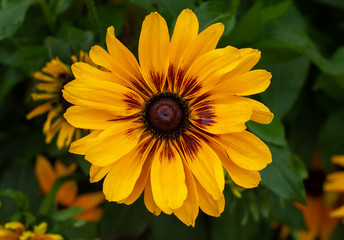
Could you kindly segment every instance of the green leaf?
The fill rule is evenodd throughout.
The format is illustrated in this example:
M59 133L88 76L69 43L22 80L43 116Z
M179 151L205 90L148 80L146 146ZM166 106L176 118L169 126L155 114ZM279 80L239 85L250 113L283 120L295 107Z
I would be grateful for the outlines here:
M53 220L58 221L65 221L70 220L77 215L83 212L84 210L84 208L82 207L71 207L55 212L52 216Z
M61 60L62 62L67 63L71 63L71 57L73 54L73 52L70 46L64 41L60 39L52 37L47 37L44 42L49 54L50 59L54 58L58 56Z
M26 13L27 10L33 2L36 2L33 0L23 0L21 1L12 1L11 4L2 5L2 7L0 11L0 40L10 37L15 34L15 33L21 25L23 23Z
M261 3L257 2L242 18L238 21L233 30L225 39L230 44L237 47L242 46L256 42L260 38L264 28L263 24L262 15L262 10Z
M284 199L287 200L297 201L304 204L306 203L304 186L303 185L303 180L306 176L306 169L301 160L293 156L287 148L281 148L270 145L270 149L272 154L272 163L267 166L266 168L261 171L262 181L261 183L275 193Z
M60 30L58 36L59 34L60 39L67 43L70 47L72 51L72 54L78 54L80 50L84 51L85 52L89 52L90 49L94 43L94 36L93 32L89 31L83 31L77 28L64 24Z
M331 159L334 155L339 154L344 154L344 134L343 136L344 130L344 108L338 111L331 114L326 121L323 126L320 130L318 137L318 144L321 154L325 170L329 171L331 168Z
M140 198L133 204L129 206L123 204L111 203L106 204L102 218L100 221L99 230L101 239L108 240L116 239L125 236L134 238L140 236L146 229L151 222L154 215L149 213L145 207L142 200L144 199Z
M208 239L207 236L207 226L204 218L202 218L202 213L198 216L194 227L188 227L183 223L174 215L167 215L162 213L158 216L154 216L151 226L151 240L158 240L162 239L167 240L176 240L174 239L183 240L187 240L191 239L204 240ZM146 214L151 214L150 212Z
M271 83L268 89L263 93L261 95L264 101L269 107L274 114L281 119L288 113L295 103L298 97L305 82L308 73L309 65L309 60L302 58L300 58L295 60L281 64L276 64L269 66L268 70L271 72L272 76Z
M168 0L130 0L128 1L132 3L140 6L147 10L147 12L158 11L166 20L169 23L176 19L177 17L183 9L192 7L192 0L176 0L172 1Z
M5 70L1 70L0 77L1 78L0 85L0 107L3 103L3 102L5 95L11 91L14 86L15 86L24 79L24 77L22 73L12 68L8 68ZM0 68L0 69L4 69L2 68Z
M219 22L223 23L225 27L224 35L228 34L233 29L236 20L235 15L238 5L238 0L232 2L231 6L228 8L223 1L219 1L203 2L199 7L194 10L195 14L197 15L200 27L200 31L201 31L212 24Z
M267 125L263 124L261 124L251 121L247 123L248 129L255 134L261 139L265 142L268 143L278 146L285 146L287 145L285 137L285 133L284 128L280 120L276 117L275 117L271 123Z
M99 16L101 37L105 39L107 28L111 26L115 27L115 33L117 37L121 32L124 25L124 22L126 18L126 10L124 6L123 5L115 4L108 4L104 5L97 5L97 11Z
M44 63L47 57L47 52L45 47L43 46L32 45L28 45L26 46L21 48L9 57L6 60L6 64L11 65L9 66L15 67L29 73L39 69ZM32 60L35 59L35 61Z
M288 1L283 2L276 5L271 6L263 9L262 16L263 17L262 19L264 23L274 20L275 20L281 17L286 14L292 2L288 0Z
M11 189L7 189L5 190L1 190L0 192L0 196L2 197L6 197L10 198L14 202L16 207L18 211L23 210L28 210L29 208L29 201L26 195L19 191L16 191Z
M263 233L263 229L259 227L259 221L255 220L250 208L256 202L252 202L252 197L249 191L242 194L242 198L239 199L231 195L226 194L226 205L225 209L220 218L211 219L211 239L217 240L228 239L244 240L253 239L258 239L254 237L259 229L259 233ZM258 201L255 198L254 201Z

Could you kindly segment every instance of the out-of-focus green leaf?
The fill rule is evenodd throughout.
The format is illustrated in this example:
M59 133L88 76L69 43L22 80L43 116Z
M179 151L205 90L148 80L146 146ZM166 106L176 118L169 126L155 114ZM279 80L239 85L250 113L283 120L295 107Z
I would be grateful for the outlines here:
M97 11L99 16L100 26L101 37L105 39L107 28L111 26L115 27L115 33L117 37L121 32L124 25L124 23L126 15L126 10L124 6L119 4L107 4L105 5L101 5L97 6Z
M60 14L66 10L71 4L72 0L53 0L49 1L49 6L51 10L51 11L55 18Z
M74 27L66 25L63 25L58 35L59 35L60 39L65 41L71 48L73 54L78 54L80 50L87 52L89 51L94 42L94 36L93 32L89 31L83 31Z
M262 7L260 2L257 2L242 18L238 21L233 30L225 39L229 43L234 46L239 47L247 45L247 44L256 42L260 37L263 32L264 27L262 17Z
M167 22L170 22L177 17L182 10L186 8L191 8L193 1L191 0L176 0L172 1L168 0L129 0L129 2L138 5L142 7L148 12L157 11L165 18Z
M97 223L91 223L80 219L81 220L77 220L73 221L73 225L65 227L66 226L61 227L61 231L63 235L64 236L68 239L79 240L92 240L97 239L98 235L97 228L98 227Z
M71 57L73 54L73 52L70 46L64 41L60 39L52 37L47 37L44 42L45 45L48 51L49 55L50 58L54 58L57 56L65 63L71 63Z
M1 190L0 192L0 196L3 197L7 197L11 199L15 204L18 210L28 210L29 208L29 201L26 195L19 191L15 191L10 189L5 189L7 190Z
M261 171L262 181L261 183L268 188L284 199L287 200L297 201L304 204L306 203L304 186L303 185L303 180L306 176L306 171L305 167L300 160L291 154L287 148L281 148L270 145L270 149L272 154L272 162L266 168Z
M271 6L264 9L263 10L262 15L263 19L262 17L264 23L267 22L277 19L285 15L289 8L291 4L291 1L288 0L288 1L283 2L276 5Z
M284 201L275 195L273 197L273 193L267 195L268 199L270 208L270 215L269 217L272 222L279 222L280 224L284 224L288 225L291 229L300 230L302 229L305 230L307 229L304 223L302 214L301 213L292 203L288 201Z
M162 239L171 240L178 239L183 240L194 239L203 240L207 239L207 227L201 216L198 216L196 220L195 227L188 227L173 215L166 215L162 213L158 217L154 217L153 221L151 225L151 236L150 240L158 240Z
M143 199L139 198L136 202L129 206L122 204L122 205L115 203L108 203L104 208L104 213L99 225L100 237L105 240L110 240L122 237L137 237L144 233L148 226L151 222L154 215L149 213L145 207L143 203Z
M269 107L272 112L278 117L282 119L285 115L291 108L295 102L298 97L305 82L307 75L309 67L309 60L302 58L300 58L295 60L281 64L277 64L269 66L269 70L272 74L271 84L267 90L262 94L261 94L264 101Z
M0 82L0 107L3 103L3 100L6 94L11 91L12 88L18 83L24 79L24 77L22 73L12 68L7 68L6 70L2 70L0 74L1 81ZM2 68L0 68L0 69L4 69Z
M35 0L23 0L21 1L11 1L13 2L5 1L9 4L2 4L2 8L0 10L0 40L2 40L8 37L10 37L16 32L23 22L25 17L26 11Z
M340 0L314 0L316 1L327 5L330 6L338 8L344 9L344 2Z
M287 145L285 137L285 133L284 128L280 120L279 119L275 117L271 123L267 125L261 124L251 121L247 123L248 129L255 134L261 139L267 143L269 143L278 146L285 146Z
M72 207L64 209L63 209L56 212L52 215L53 220L60 221L66 221L71 219L77 215L83 212L84 208L80 207Z
M344 154L344 134L343 136L344 130L344 110L342 109L330 115L320 130L318 141L324 167L328 172L331 168L331 159L333 155L340 154Z
M235 15L239 2L238 0L232 2L231 6L228 8L223 1L218 1L204 2L197 8L194 11L198 18L199 23L200 27L200 31L201 31L210 25L219 22L224 23L225 27L224 35L228 34L231 30L232 31L235 24L235 19L236 21Z
M28 73L35 71L33 70L38 70L43 64L47 57L47 52L45 47L43 46L31 45L33 46L26 46L20 49L5 60L7 64L11 66L22 70ZM35 61L32 60L35 59Z
M244 240L253 239L259 228L259 221L255 221L250 209L252 202L249 195L251 195L250 193L244 192L242 198L239 199L231 195L226 194L226 204L225 209L220 218L212 219L211 223L211 239L217 240L226 239L233 239ZM259 233L263 233L263 229L260 229Z

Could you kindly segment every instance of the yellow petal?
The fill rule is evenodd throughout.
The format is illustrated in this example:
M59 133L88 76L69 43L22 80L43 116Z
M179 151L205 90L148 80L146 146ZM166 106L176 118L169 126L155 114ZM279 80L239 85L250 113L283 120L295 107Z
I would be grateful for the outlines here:
M123 69L126 69L131 76L131 80L132 79L138 82L142 81L142 77L138 63L134 55L116 38L114 32L114 28L110 26L107 30L106 40L107 48L110 54L114 59L116 61L121 65Z
M103 190L107 200L112 201L121 202L127 198L131 194L138 179L142 170L143 165L146 160L142 158L148 155L143 153L150 143L146 141L140 141L142 142L130 151L130 152L123 156L113 164L111 169L105 178L103 186Z
M213 89L213 93L219 94L224 93L239 95L243 96L256 94L265 91L270 84L271 74L265 70L252 70L254 71L247 72L236 77L227 80L225 79Z
M60 150L61 149L64 147L68 147L72 140L73 135L75 131L75 128L68 123L69 122L63 121L61 124L61 125L57 140L57 146Z
M168 28L166 22L158 13L154 12L147 16L143 22L139 42L138 52L140 64L144 75L147 81L149 87L156 92L162 90L165 82L169 65L169 44L170 44Z
M192 64L186 73L182 83L181 90L181 94L187 98L191 98L195 96L198 91L205 92L210 90L219 82L222 75L234 69L240 62L240 55L239 50L233 47L227 46L229 47L212 50L201 56Z
M272 160L270 151L266 144L253 134L249 132L245 131L238 133L233 133L221 135L220 136L219 140L222 146L226 151L228 155L231 159L237 166L245 169L254 171L261 170L266 167L267 164L271 163Z
M146 159L144 162L141 173L139 177L131 194L125 199L123 203L127 205L129 205L136 201L139 197L145 188L150 175L151 164L153 159L154 158L150 157L147 158L147 154L149 154L151 150L156 144L156 140L154 139L150 139L146 140L150 143L141 159Z
M344 217L344 206L342 206L337 209L331 212L331 217L342 217L340 218Z
M40 187L43 193L46 194L50 191L51 188L57 178L57 176L55 171L50 163L47 158L46 158L42 155L37 155L36 159L35 168L35 174L37 178Z
M82 194L78 196L77 197L73 203L73 206L77 206L85 208L84 209L84 211L89 209L94 208L99 205L105 201L105 198L103 192L91 192L93 193L88 193Z
M337 155L332 157L332 161L330 161L334 164L336 164L340 166L344 167L344 155Z
M199 57L215 48L224 30L224 25L221 23L217 23L210 26L203 31L193 40L189 46L185 51L184 54L181 59L179 64L178 71L184 71L189 68L194 61Z
M47 116L47 119L44 124L43 127L43 133L47 133L52 127L52 122L56 117L60 116L62 109L63 108L59 105L58 105L50 111L49 112ZM64 121L63 117L59 117L61 118L58 118L60 122Z
M218 145L216 144L212 144L212 147L220 158L222 163L222 164L229 174L232 180L238 185L245 188L252 188L257 187L259 183L261 180L260 174L258 171L254 171L241 168L234 163L227 155L224 149Z
M147 209L152 213L157 216L161 213L161 209L157 206L153 198L153 196L151 186L151 181L149 177L147 180L147 184L145 188L144 197L144 202Z
M186 183L188 191L188 193L187 197L182 206L178 209L174 210L174 214L185 224L188 226L195 226L195 221L197 217L199 210L199 199L198 197L196 184L193 176L185 162L183 160L184 166L186 179Z
M199 197L199 202L201 210L205 213L211 216L218 217L219 217L222 212L223 212L225 205L225 199L222 193L221 194L219 198L215 200L209 193L208 191L203 188L201 184L197 181L196 182L197 190Z
M88 141L89 140L98 136L102 131L100 130L95 130L86 136L75 141L71 144L69 152L76 154L85 155L87 151L88 147L87 143ZM98 182L100 180L99 178Z
M248 98L242 98L249 103L252 107L253 112L252 113L251 120L263 124L270 124L274 116L268 108L263 104L262 103L252 99Z
M155 155L152 163L151 172L151 182L153 197L155 202L160 209L167 214L171 214L173 210L181 207L185 200L187 196L187 189L185 181L185 174L183 164L180 156L178 152L173 145L168 142L163 142L157 151Z
M62 81L61 83L55 82L51 83L40 83L36 84L36 89L50 93L59 93L61 91L62 87Z
M24 225L22 223L18 222L14 222L16 221L12 222L9 222L5 224L5 228L8 229L15 230L19 232L23 232L25 229Z
M101 70L86 63L82 62L77 62L73 64L71 68L76 79L93 79L96 81L107 81L114 82L119 84L123 84L123 81L115 75L113 73Z
M85 159L97 166L103 167L112 163L116 161L128 153L136 146L139 141L141 134L141 130L137 130L138 126L132 123L128 122L117 122L117 124L112 127L107 129L100 133L97 137L87 140L86 145L86 154Z
M34 72L33 75L34 78L45 82L50 82L59 83L60 81L52 77L42 73L43 72Z
M174 71L168 74L171 81L170 84L172 87L174 83L172 82L176 73L179 62L184 53L189 46L192 41L197 37L198 33L199 25L198 20L195 14L189 9L184 9L178 17L176 23L171 40L170 53L170 66L169 71Z
M46 132L43 133L46 135L45 141L47 144L51 142L54 137L60 129L62 125L63 122L65 121L63 117L60 117L55 120L49 129L48 128Z
M250 120L252 114L252 110L251 106L247 102L239 100L239 101L234 98L229 98L227 104L212 104L201 106L196 109L192 112L190 117L192 122L197 126L208 132L215 134L221 134L245 131L246 127L245 123Z
M45 103L39 106L34 109L29 113L26 116L27 119L29 120L48 111L54 107L54 103L56 102L49 102Z
M105 129L114 125L114 121L113 120L117 117L105 111L101 110L91 109L83 107L77 106L72 106L70 107L69 107L64 115L68 122L75 127L85 129Z
M239 49L241 55L241 59L240 63L236 69L235 69L231 72L225 78L229 77L233 77L239 75L240 75L249 71L257 64L261 56L261 52L260 51L256 49L246 48L241 48L243 49Z
M51 100L56 99L60 96L59 95L58 93L32 93L31 95L32 99L36 101L41 100Z
M344 191L344 172L335 172L328 175L327 176L326 181L324 184L324 190L327 191Z
M104 110L116 115L124 116L136 113L138 111L137 107L142 105L143 101L139 95L127 88L115 83L107 81L94 81L78 79L66 84L63 91L63 97L69 102L76 105L88 108L92 108L100 110Z
M66 207L72 206L72 205L76 198L78 190L78 185L77 187L76 181L72 180L64 183L58 190L56 198L58 203Z
M90 182L92 183L100 181L103 177L104 178L107 173L111 170L112 166L112 164L111 164L104 167L100 167L93 165L90 168L90 173L89 171L90 177Z
M199 182L208 193L215 199L219 199L221 198L225 183L223 170L221 162L219 158L215 152L205 143L193 135L185 136L184 137L181 142L183 149L183 151L187 161L187 163L192 173Z

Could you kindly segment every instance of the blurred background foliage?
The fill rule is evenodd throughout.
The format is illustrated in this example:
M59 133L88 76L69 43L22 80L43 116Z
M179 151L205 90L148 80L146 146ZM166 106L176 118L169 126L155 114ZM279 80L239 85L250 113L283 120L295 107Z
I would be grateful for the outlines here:
M126 239L267 239L298 239L297 232L307 228L301 212L295 206L295 202L306 204L306 195L312 194L312 189L304 189L304 180L308 178L312 159L316 153L320 154L325 173L332 172L331 156L344 153L344 2L340 0L218 0L214 1L196 0L84 0L0 0L0 197L1 201L0 224L12 220L19 220L28 225L47 220L52 230L60 233L67 239L94 239L99 236L103 240ZM105 47L105 35L107 26L114 26L117 37L136 55L139 35L143 18L152 11L157 11L166 19L171 33L177 17L184 8L191 8L198 16L201 30L214 23L221 22L226 26L218 47L230 46L256 48L262 51L262 58L256 67L269 70L273 77L269 89L256 97L268 106L276 116L270 125L261 125L249 121L248 128L268 144L273 156L273 162L261 172L262 181L258 189L244 190L230 182L226 189L226 207L220 218L213 218L200 213L194 228L186 227L173 216L162 215L157 218L147 211L141 198L130 206L104 203L104 213L98 224L72 218L83 210L78 208L60 209L54 202L54 194L65 179L56 182L50 194L43 198L34 173L35 156L40 153L52 160L58 159L67 164L77 162L80 168L72 178L77 179L80 193L101 189L101 184L88 184L88 163L81 157L69 154L68 149L58 150L55 142L45 145L42 128L46 115L27 121L25 115L38 104L29 99L34 85L32 73L41 69L47 61L58 56L64 63L71 64L70 56L82 50L87 52L94 43ZM332 233L332 239L344 239L344 228L341 222Z

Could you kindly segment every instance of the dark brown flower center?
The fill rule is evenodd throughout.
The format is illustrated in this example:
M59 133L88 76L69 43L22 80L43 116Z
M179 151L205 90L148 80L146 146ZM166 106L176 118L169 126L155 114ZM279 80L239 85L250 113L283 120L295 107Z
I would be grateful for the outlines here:
M309 176L305 181L304 179L305 190L306 188L306 193L314 197L317 197L322 195L323 193L323 186L325 179L326 176L324 172L320 170L310 170L309 175Z
M186 101L181 98L177 95L172 93L165 92L153 96L150 100L146 102L145 109L143 115L143 120L146 126L148 131L160 138L175 138L179 136L186 128L188 124L188 107Z

